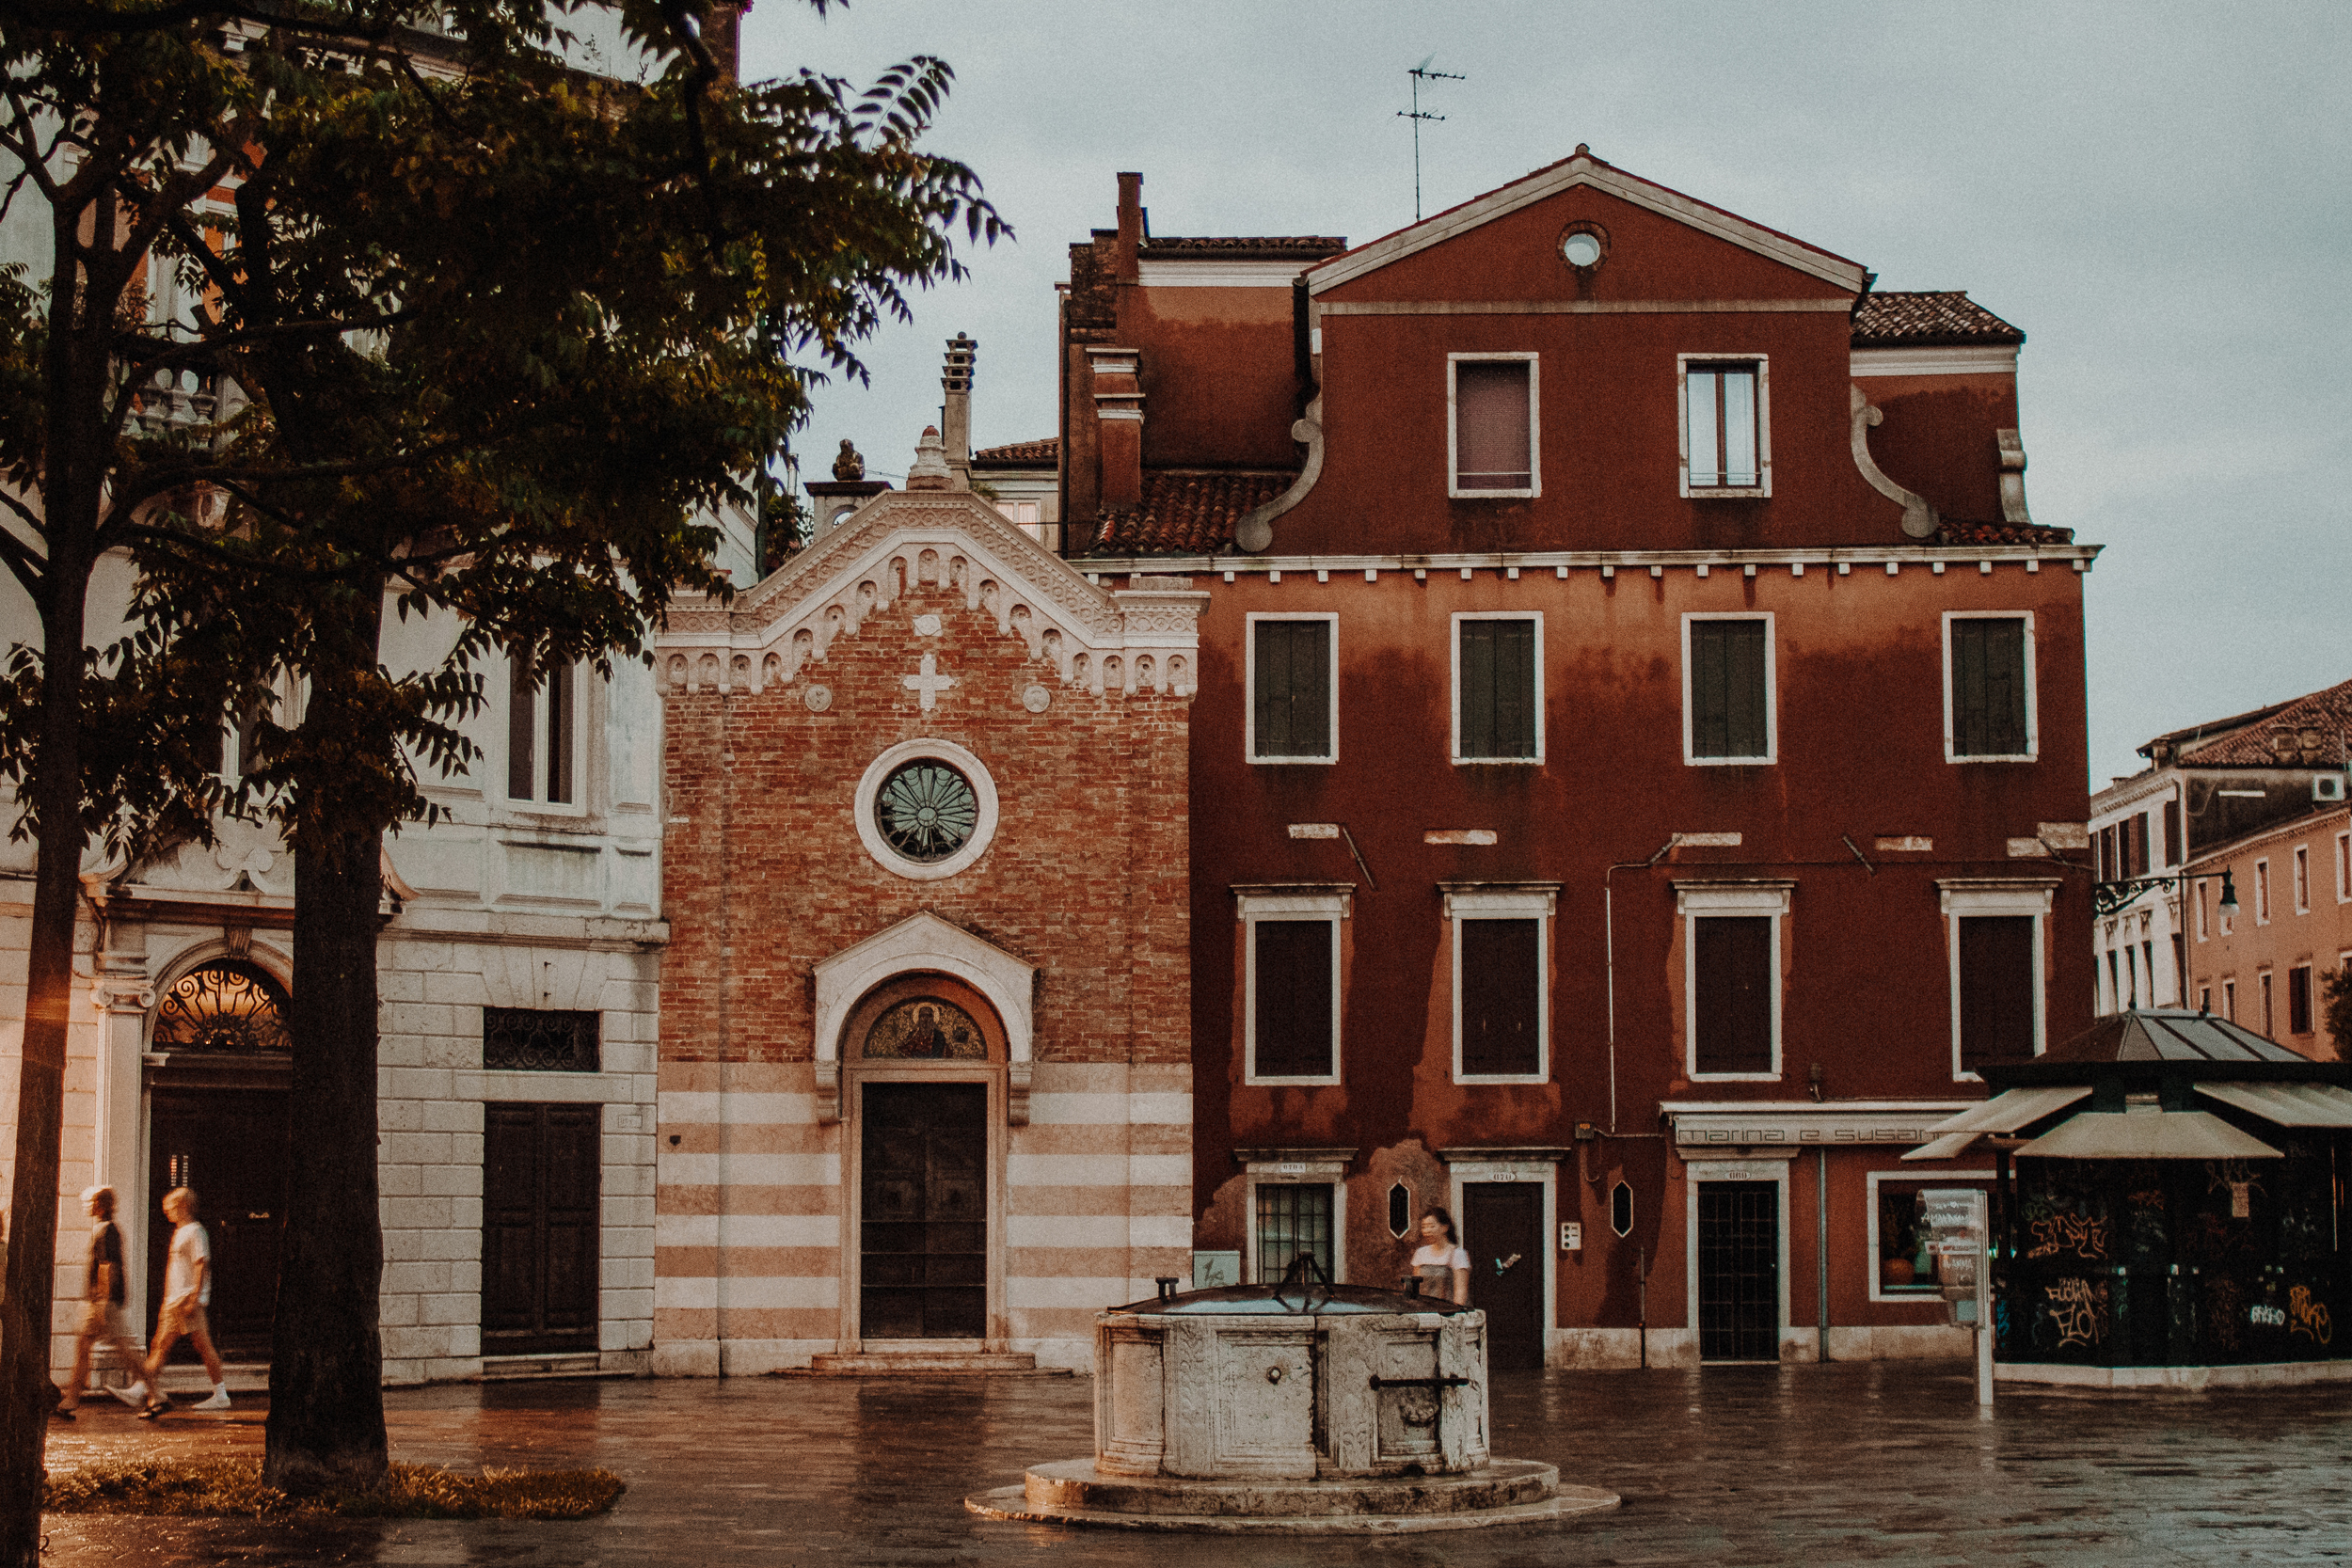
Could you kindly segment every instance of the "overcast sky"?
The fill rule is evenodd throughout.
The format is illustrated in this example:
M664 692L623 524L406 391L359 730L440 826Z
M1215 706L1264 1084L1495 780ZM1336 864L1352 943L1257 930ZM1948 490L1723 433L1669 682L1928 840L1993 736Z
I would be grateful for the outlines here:
M2032 516L2107 547L2089 582L2091 785L2139 767L2132 749L2153 734L2352 679L2352 8L2342 4L1267 4L1265 0L1025 0L991 5L862 0L821 20L790 0L763 0L744 24L747 78L808 67L860 82L918 52L947 58L959 84L930 145L975 166L1018 240L969 255L970 280L918 299L914 325L892 327L869 345L872 388L828 388L801 445L817 478L844 435L894 479L936 409L941 342L961 329L979 340L975 444L1048 436L1055 429L1054 293L1070 243L1114 222L1116 171L1140 169L1155 233L1329 233L1362 243L1414 217L1406 69L1426 57L1469 80L1424 90L1423 207L1436 212L1568 154L1581 140L1611 163L1863 262L1890 289L1961 289L2028 333L2019 373Z

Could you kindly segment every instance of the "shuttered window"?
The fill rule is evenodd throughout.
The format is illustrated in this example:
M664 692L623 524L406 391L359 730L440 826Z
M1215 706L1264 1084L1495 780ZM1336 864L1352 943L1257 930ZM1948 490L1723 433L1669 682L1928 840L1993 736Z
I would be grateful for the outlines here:
M1454 403L1454 488L1456 492L1523 491L1534 489L1533 437L1533 359L1457 360L1453 363Z
M2166 801L2162 807L2164 864L2167 868L2180 864L2184 859L2179 801Z
M1333 1013L1337 926L1330 919L1259 919L1248 924L1253 944L1252 1077L1326 1077L1336 1076Z
M1291 758L1325 760L1335 756L1332 706L1332 621L1320 619L1307 620L1259 619L1252 622L1252 756L1265 761Z
M1693 984L1693 1069L1700 1074L1762 1074L1773 1071L1773 991L1772 916L1707 916L1692 920Z
M1769 759L1771 755L1768 624L1763 618L1693 619L1688 622L1690 755L1695 760Z
M1538 686L1536 622L1531 619L1463 619L1457 621L1457 757L1463 760L1531 760L1538 756Z
M2029 1061L2035 1053L2034 942L2035 919L2029 915L1964 916L1958 920L1960 1037L1961 1068L1973 1072L1984 1064Z
M1465 919L1456 924L1459 943L1460 1070L1464 1076L1536 1076L1544 1071L1541 1020L1541 921L1534 919Z
M2290 968L2287 984L2290 1034L2295 1035L2312 1034L2312 968L2307 964Z
M2021 617L1955 617L1949 621L1952 754L1957 757L2023 757L2030 752L2026 648L2026 621Z

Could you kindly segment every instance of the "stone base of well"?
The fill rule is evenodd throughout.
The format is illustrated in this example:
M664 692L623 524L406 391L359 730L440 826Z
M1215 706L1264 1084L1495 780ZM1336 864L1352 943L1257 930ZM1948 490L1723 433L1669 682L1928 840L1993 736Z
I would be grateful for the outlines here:
M1618 1496L1597 1488L1560 1484L1555 1465L1502 1458L1468 1472L1415 1478L1343 1477L1327 1480L1203 1480L1102 1475L1089 1458L1031 1466L1023 1483L966 1497L966 1509L986 1518L1137 1529L1254 1533L1397 1533L1547 1522L1618 1504Z

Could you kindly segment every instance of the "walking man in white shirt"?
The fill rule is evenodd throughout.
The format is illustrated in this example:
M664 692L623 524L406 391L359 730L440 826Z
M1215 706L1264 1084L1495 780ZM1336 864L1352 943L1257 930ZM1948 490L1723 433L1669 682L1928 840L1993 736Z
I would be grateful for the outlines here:
M184 1334L196 1347L213 1385L213 1396L193 1407L199 1410L221 1410L230 1408L222 1364L210 1338L205 1310L212 1291L208 1233L197 1220L197 1194L183 1186L167 1193L161 1203L165 1213L176 1226L169 1248L164 1294L144 1375L150 1400L140 1415L151 1419L171 1406L160 1389L160 1376L171 1346Z

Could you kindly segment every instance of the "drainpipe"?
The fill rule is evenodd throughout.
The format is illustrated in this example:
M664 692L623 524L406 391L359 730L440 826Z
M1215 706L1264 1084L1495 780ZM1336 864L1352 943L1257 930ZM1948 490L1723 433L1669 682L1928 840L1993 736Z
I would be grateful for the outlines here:
M1825 1365L1830 1359L1829 1265L1828 1260L1829 1218L1826 1148L1817 1148L1817 1210L1818 1317L1819 1330L1818 1360Z

